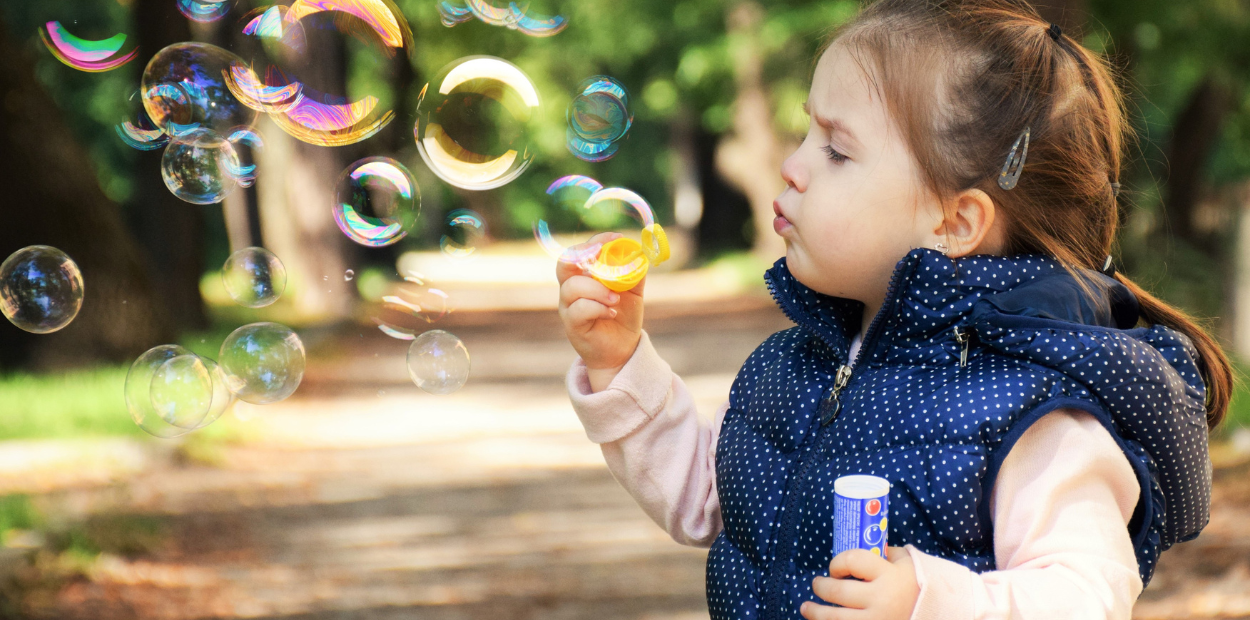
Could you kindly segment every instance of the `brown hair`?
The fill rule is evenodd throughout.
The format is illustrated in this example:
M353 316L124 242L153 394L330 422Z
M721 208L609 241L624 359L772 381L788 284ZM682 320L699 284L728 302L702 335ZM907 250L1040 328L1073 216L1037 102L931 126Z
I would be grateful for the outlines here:
M972 187L986 192L1007 217L1005 254L1042 253L1053 257L1076 276L1080 268L1100 270L1115 241L1119 217L1111 182L1119 183L1123 143L1137 139L1128 122L1123 94L1116 82L1117 72L1107 61L1064 34L1052 39L1047 23L1026 0L878 0L832 32L827 45L843 45L872 82L921 168L923 185L935 196L949 197ZM1183 333L1196 347L1206 395L1207 428L1215 428L1226 415L1232 388L1232 370L1219 344L1186 313L1159 300L1118 272L1115 277L1137 297L1143 322L1164 325ZM1012 145L1025 127L1032 128L1026 163L1015 189L1000 189L996 179Z

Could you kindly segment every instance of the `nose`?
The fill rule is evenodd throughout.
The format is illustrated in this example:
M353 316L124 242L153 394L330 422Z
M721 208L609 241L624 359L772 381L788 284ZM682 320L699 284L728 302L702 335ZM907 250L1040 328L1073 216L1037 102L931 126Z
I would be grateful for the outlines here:
M781 167L781 176L786 182L788 186L801 193L806 190L807 177L800 160L801 156L802 148L800 147L785 160Z

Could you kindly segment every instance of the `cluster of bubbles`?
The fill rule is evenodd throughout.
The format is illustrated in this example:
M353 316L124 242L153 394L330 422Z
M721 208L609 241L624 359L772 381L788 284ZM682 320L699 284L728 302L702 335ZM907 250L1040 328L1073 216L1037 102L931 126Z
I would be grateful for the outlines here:
M212 204L220 201L237 187L250 187L256 179L256 165L245 163L251 150L263 147L262 138L252 128L257 114L233 97L226 86L224 72L238 57L226 50L206 43L178 43L162 49L149 62L143 74L139 91L142 109L115 128L125 144L141 150L153 150L164 147L161 168L162 179L169 190L180 199L195 204Z
M633 118L630 110L628 93L618 81L610 77L601 75L589 78L582 82L567 110L566 145L570 152L580 159L591 162L602 162L614 156L619 148L619 141L623 139L632 125Z
M82 275L76 263L60 249L36 244L14 252L0 266L0 311L15 326L30 333L43 334L58 331L73 321L82 307L84 290Z
M541 219L535 222L533 228L536 240L547 253L558 260L578 265L590 275L616 292L628 290L640 282L650 268L667 260L670 254L666 233L656 221L649 203L635 192L621 187L605 187L595 179L582 175L570 175L554 180L545 191L558 208L574 216L580 222L591 228L604 229L616 223L624 213L641 226L641 242L624 236L602 244L585 244L581 247L565 246L555 239L547 222Z
M505 6L500 6L488 0L441 0L438 5L441 22L449 28L476 18L487 24L504 27L537 37L548 37L560 33L568 24L568 20L561 16L544 16L529 11L527 2L519 5L515 2L499 3Z
M212 204L257 180L250 154L264 143L252 127L262 113L292 137L319 146L344 146L365 140L385 128L396 115L372 95L356 99L317 90L296 75L306 63L313 29L333 30L388 58L411 55L414 41L408 24L391 0L297 0L254 10L240 21L246 40L242 56L205 43L177 43L159 51L146 66L134 100L143 104L115 130L124 143L141 150L162 149L162 179L173 194L190 203ZM516 64L491 56L468 56L446 66L419 91L413 135L421 159L438 178L452 186L471 191L493 190L514 181L532 164L541 99L534 83ZM135 422L155 436L172 437L210 424L236 400L265 405L288 397L302 380L305 361L303 344L291 329L275 323L254 323L235 330L222 345L217 362L173 345L161 345L139 357L126 380L126 400ZM535 239L552 257L575 263L615 290L627 290L668 256L667 241L647 201L628 189L606 186L587 176L571 175L555 180L547 190L548 197L583 227L601 230L616 226L624 213L641 225L641 241L623 238L573 251L556 239L545 220L534 222ZM377 328L392 338L410 342L406 365L415 384L430 393L446 394L463 386L470 368L468 351L459 337L431 326L448 313L448 295L411 272L383 298ZM413 232L421 210L421 191L409 169L388 157L367 157L349 165L337 178L331 213L341 232L356 244L374 248L394 245ZM40 267L21 276L5 261L0 301L7 317L24 329L54 331L70 321L81 304L82 280L71 260L40 255ZM619 81L599 74L581 82L567 110L566 146L577 158L600 163L616 155L633 122L628 93ZM273 304L286 290L287 272L277 255L253 246L231 254L220 271L226 291L241 307L260 308ZM492 0L441 0L436 7L448 28L475 19L537 37L553 36L568 26L567 18L530 13L528 3ZM40 31L45 45L62 63L84 71L108 71L135 59L138 51L124 33L93 41L72 36L59 22L47 22ZM484 218L476 212L458 208L447 215L439 246L446 256L459 260L474 255L488 237ZM182 15L201 24L222 19L234 4L231 0L175 0ZM51 284L57 272L66 282Z
M274 403L289 397L301 382L305 367L305 351L302 341L290 328L276 323L262 322L242 326L227 336L219 351L219 362L196 354L178 345L161 345L148 350L133 362L127 375L124 390L127 407L133 421L142 429L155 437L172 438L203 428L215 421L238 400L259 405Z

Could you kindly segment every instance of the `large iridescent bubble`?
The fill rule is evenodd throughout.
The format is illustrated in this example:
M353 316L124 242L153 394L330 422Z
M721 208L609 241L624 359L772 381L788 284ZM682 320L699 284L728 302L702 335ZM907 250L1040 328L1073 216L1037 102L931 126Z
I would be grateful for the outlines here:
M232 94L226 83L226 75L233 64L242 62L239 57L223 49L209 44L188 42L170 45L156 53L145 68L141 83L145 109L154 124L172 138L176 138L199 129L209 130L226 137L239 128L252 126L256 118L256 112L243 104Z
M0 266L0 310L9 321L22 330L33 333L42 334L58 331L74 320L82 306L84 289L82 275L76 263L62 251L51 246L37 245L24 248L10 255Z
M380 247L393 244L405 237L414 228L421 206L420 189L409 171L397 161L383 157L369 157L353 163L341 174L336 185L336 197L332 211L335 222L343 233L354 242L369 247Z
M289 327L275 323L263 322L242 326L230 334L221 345L219 361L230 389L239 399L252 404L268 404L280 401L291 395L297 388L303 377L305 366L305 351L302 341Z
M96 40L83 39L71 34L59 21L48 21L40 29L40 35L46 47L60 61L66 65L85 72L102 72L112 70L133 60L138 55L138 49L125 33L118 33L104 39Z
M435 79L425 85L419 97L414 135L421 157L434 173L449 184L468 190L487 190L505 185L520 176L532 162L534 153L531 142L534 131L533 125L541 104L538 92L530 78L517 66L505 60L489 56L474 56L458 60L442 70Z
M252 109L268 113L281 129L300 140L322 146L341 146L361 141L377 133L394 118L394 111L381 105L377 96L369 95L353 100L339 94L318 91L302 82L293 69L307 53L309 30L333 30L357 41L386 59L412 53L412 35L400 10L388 0L297 0L288 7L277 5L256 12L243 31L253 36L260 45L251 63L238 62L227 73L227 84L236 97Z

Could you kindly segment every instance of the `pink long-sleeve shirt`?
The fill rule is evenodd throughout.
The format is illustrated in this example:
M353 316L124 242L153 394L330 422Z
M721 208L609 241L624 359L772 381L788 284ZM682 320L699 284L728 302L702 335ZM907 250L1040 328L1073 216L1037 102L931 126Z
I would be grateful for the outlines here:
M1127 527L1141 489L1130 464L1105 428L1090 415L1079 410L1059 409L1044 416L1025 431L1002 463L990 500L997 570L978 574L954 562L927 554L908 544L920 590L911 619L986 620L1008 618L1031 620L1130 619L1133 604L1144 589ZM591 441L599 444L611 473L655 522L681 544L709 548L723 527L716 488L714 451L728 402L722 405L711 420L699 416L689 390L654 349L645 331L634 354L603 391L592 390L584 361L576 359L566 378L572 404ZM858 336L852 346L851 359L860 345Z

